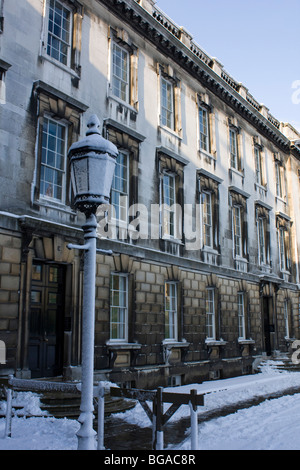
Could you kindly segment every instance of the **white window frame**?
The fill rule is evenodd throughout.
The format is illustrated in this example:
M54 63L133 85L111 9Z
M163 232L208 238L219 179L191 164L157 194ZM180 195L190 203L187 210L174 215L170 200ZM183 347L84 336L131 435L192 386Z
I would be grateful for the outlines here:
M129 153L125 151L120 151L117 160L116 167L114 173L111 192L111 203L114 208L113 214L113 218L121 224L127 224L128 220L129 200L129 165L130 161L129 157ZM126 162L125 175L118 174L118 168L122 169L123 165L117 161L122 157L126 158ZM125 181L126 185L126 190L121 190L116 183L118 178ZM113 202L115 197L118 199L118 203Z
M203 150L207 152L210 152L210 143L209 122L209 114L208 110L204 107L199 105L198 109L199 129L199 142L200 150Z
M178 294L177 283L173 281L166 281L165 284L165 341L178 341L178 300L177 296ZM167 291L169 288L169 294ZM169 302L167 301L169 297Z
M282 184L281 166L279 162L276 161L275 164L276 188L276 195L281 198L283 197Z
M259 265L265 265L266 263L266 251L265 230L265 221L264 217L258 217L257 222L258 245L258 253Z
M229 138L230 158L230 167L238 171L239 171L239 159L238 138L238 133L236 129L234 128L229 128Z
M263 173L262 156L261 149L256 146L254 146L254 150L255 166L255 181L258 185L262 186L263 184Z
M237 257L241 258L242 256L242 223L241 219L242 213L241 207L237 205L233 205L233 237L234 253L235 257Z
M161 93L160 97L161 101L160 105L161 109L160 124L163 126L175 131L175 115L174 92L174 86L172 82L164 77L160 76L160 81Z
M213 288L207 288L206 291L206 331L207 339L210 340L214 340L216 339L215 310L215 289Z
M212 193L204 190L201 194L201 205L202 227L202 234L204 248L205 247L213 248L213 215L212 198ZM210 242L208 244L207 242L209 238Z
M41 200L54 201L65 205L66 199L66 163L68 136L68 126L64 122L55 120L49 116L45 114L42 125L43 128L41 133L40 152L41 157L40 157L39 180L39 199ZM47 162L43 162L43 153L44 127L46 121L60 127L64 128L64 145L62 157L63 159L63 168L59 169L54 165L47 164ZM42 168L51 170L62 173L61 194L61 198L57 198L52 195L48 194L43 194L41 190L42 180ZM57 156L57 152L52 152L56 155L54 157L56 161ZM49 133L47 133L48 137L47 142L51 137ZM49 153L48 145L46 148Z
M245 312L245 296L244 292L238 292L238 336L239 340L243 340L246 339L246 333Z
M163 172L161 181L162 189L162 222L162 232L163 238L175 239L177 234L176 225L177 221L176 220L177 215L176 210L176 175L168 172ZM165 188L168 188L168 192L166 192ZM172 180L172 185L169 184ZM165 183L168 181L168 184Z
M125 103L129 104L130 96L130 54L128 50L120 45L113 41L111 51L111 85L112 95ZM122 73L117 74L116 71L117 65L115 60L116 58L116 50L121 54L121 59L122 67L118 67ZM124 63L124 57L126 57L126 66L123 67ZM114 82L118 84L118 86L114 86ZM122 86L124 86L125 92L122 90Z
M279 253L280 269L281 271L285 271L287 270L286 261L286 254L287 256L286 249L286 243L285 245L286 237L286 231L283 227L279 227L278 231L279 249Z
M121 273L111 273L110 298L110 343L128 343L128 275ZM114 304L114 292L121 292L125 294L124 301L125 305L121 305L120 300L118 304ZM125 286L125 290L118 289L114 289L114 278L118 278L124 282ZM113 308L118 310L117 316L117 320L113 322ZM113 335L114 325L116 326L117 335ZM123 329L123 334L120 334L121 329ZM121 309L123 311L121 314Z
M64 1L58 0L47 0L47 13L46 17L45 38L45 52L47 56L51 59L64 66L69 68L71 65L71 52L73 29L73 13L72 9L68 7ZM60 4L63 10L69 11L69 32L68 30L69 36L68 41L64 41L61 37L57 36L52 32L51 32L49 28L50 16L50 2L54 2L54 6L56 4ZM67 47L66 62L65 64L61 59L55 57L50 53L48 51L48 46L49 36L59 41L59 45L63 44Z
M281 199L284 200L286 199L286 183L285 178L286 178L284 165L279 161L275 159L275 176L276 192L276 196Z

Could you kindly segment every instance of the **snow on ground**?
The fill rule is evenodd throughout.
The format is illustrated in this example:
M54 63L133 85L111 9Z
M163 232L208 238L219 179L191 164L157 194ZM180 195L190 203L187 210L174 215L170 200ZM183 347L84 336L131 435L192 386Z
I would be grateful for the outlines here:
M213 419L199 424L199 450L274 450L300 450L300 394L265 401L259 405L246 409L240 410L230 415ZM199 408L199 414L224 406L282 390L300 385L300 372L289 372L276 369L277 362L268 361L261 367L261 373L252 375L173 388L172 391L188 393L192 389L197 389L198 393L205 393L205 406ZM5 418L0 418L0 450L75 450L77 446L76 432L80 429L77 421L65 419L57 419L45 416L26 419L20 416L12 419L12 438L4 438L5 428ZM141 406L137 404L135 408L119 414L114 417L143 427L149 426L150 422ZM37 396L33 394L19 395L18 401L24 399L28 410L32 406L37 413L38 405ZM190 439L186 433L183 437L181 444L174 447L170 446L168 450L190 450ZM189 416L190 411L188 406L182 406L171 419L177 420L184 416ZM6 406L3 402L2 408Z

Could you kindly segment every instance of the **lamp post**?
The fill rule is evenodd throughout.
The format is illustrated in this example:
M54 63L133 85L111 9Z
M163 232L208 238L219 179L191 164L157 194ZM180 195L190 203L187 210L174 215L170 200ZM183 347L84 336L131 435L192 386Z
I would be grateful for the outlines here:
M69 249L73 248L84 250L83 310L82 317L82 383L80 413L78 420L81 426L77 434L78 440L78 450L95 450L95 437L96 433L93 428L94 411L93 400L94 354L95 308L96 245L96 230L97 226L96 211L99 205L109 203L110 193L115 166L118 153L117 147L101 136L99 129L100 122L96 115L92 115L87 125L88 130L84 139L73 144L69 149L68 156L70 160L71 178L74 194L74 203L76 208L85 214L86 222L83 226L85 245L68 245Z

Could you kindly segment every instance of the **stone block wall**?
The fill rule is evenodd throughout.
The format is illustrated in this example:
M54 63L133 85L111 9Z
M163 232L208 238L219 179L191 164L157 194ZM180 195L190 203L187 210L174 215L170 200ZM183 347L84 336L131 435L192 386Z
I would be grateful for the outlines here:
M257 284L205 273L195 272L127 257L126 267L129 268L129 343L136 343L140 346L135 356L134 365L130 360L130 353L120 350L113 365L110 365L109 350L106 345L109 340L110 274L120 269L120 265L114 257L98 256L97 275L96 283L97 287L96 311L95 370L110 374L114 381L126 382L142 385L157 384L158 376L162 385L167 386L169 377L180 376L183 383L197 380L250 373L254 355L262 353L262 326L260 290ZM164 285L167 280L178 281L178 342L188 345L184 348L174 346L167 362L164 353L164 314L165 310L164 299ZM211 348L206 344L206 288L215 286L216 291L218 335L221 344ZM237 295L242 289L245 293L247 305L246 326L248 340L252 340L251 344L241 345L238 340L238 316Z
M12 369L13 370L16 364L16 351L18 340L19 296L20 285L21 255L21 238L7 233L0 233L0 340L4 342L6 351L6 364L0 365L0 376L2 370Z

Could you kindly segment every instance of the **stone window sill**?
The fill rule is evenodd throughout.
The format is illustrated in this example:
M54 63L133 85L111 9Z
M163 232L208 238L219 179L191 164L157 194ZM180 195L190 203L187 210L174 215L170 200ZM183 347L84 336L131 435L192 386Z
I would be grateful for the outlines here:
M207 339L206 338L205 343L207 346L212 346L216 347L220 346L224 346L228 343L226 341L222 340Z
M123 100L112 93L110 85L109 84L107 95L108 100L110 100L114 101L120 105L125 107L126 108L131 112L138 114L138 112L137 108L133 106L126 101Z
M190 343L185 341L181 341L181 342L174 340L163 340L162 343L163 346L169 348L181 348L188 347Z
M55 59L45 53L41 53L40 56L40 60L42 61L46 61L56 66L65 72L66 72L74 78L78 79L79 80L80 79L80 75L69 66L65 65L58 60Z
M141 344L137 343L129 343L123 342L125 343L120 342L116 342L116 343L108 341L106 344L109 350L126 350L141 349Z
M242 345L248 345L255 344L255 341L251 339L248 339L238 338L238 343Z

